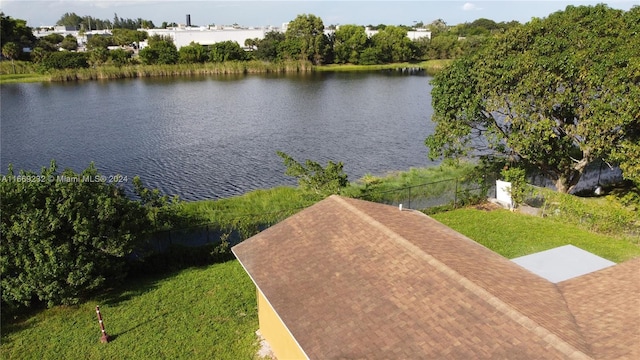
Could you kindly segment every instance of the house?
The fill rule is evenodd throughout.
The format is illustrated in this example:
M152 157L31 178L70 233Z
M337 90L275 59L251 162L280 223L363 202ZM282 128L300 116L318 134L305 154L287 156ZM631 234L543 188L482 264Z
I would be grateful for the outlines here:
M331 196L236 246L232 250L257 287L260 330L278 359L478 359L595 359L640 358L640 258L557 283L548 281L419 212L402 210L391 206L335 196Z

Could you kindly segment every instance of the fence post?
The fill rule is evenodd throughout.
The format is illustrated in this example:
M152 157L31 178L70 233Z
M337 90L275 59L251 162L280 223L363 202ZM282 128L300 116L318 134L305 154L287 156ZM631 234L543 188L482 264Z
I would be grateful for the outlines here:
M457 208L457 201L458 183L458 178L455 178L455 182L454 199L454 209Z
M100 326L102 335L100 339L101 343L105 343L109 342L110 339L107 333L106 333L101 314L99 308L99 306L96 306L96 311Z
M408 201L408 205L407 208L410 209L411 209L411 188L410 186L408 190L409 192L408 197L409 197Z

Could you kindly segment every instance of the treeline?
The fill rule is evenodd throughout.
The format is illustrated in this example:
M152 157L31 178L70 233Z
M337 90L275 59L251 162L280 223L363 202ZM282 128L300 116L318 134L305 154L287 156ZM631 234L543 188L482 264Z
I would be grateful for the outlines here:
M154 25L141 19L127 20L116 17L109 24L121 28L113 28L108 36L95 35L88 38L85 51L77 52L78 44L75 37L51 34L36 40L24 21L2 16L3 46L3 56L8 59L29 60L39 65L42 70L84 68L106 65L122 66L140 64L191 64L257 60L271 62L292 61L308 61L315 65L332 64L349 64L368 65L419 61L435 59L452 59L477 49L484 40L494 34L520 24L516 22L500 23L484 19L451 27L439 19L427 25L417 24L429 30L432 36L411 40L406 33L416 27L384 25L370 26L378 32L369 37L364 26L354 25L328 26L335 31L327 34L321 18L311 14L301 14L290 22L285 32L273 31L266 33L263 39L247 39L243 44L227 41L205 46L195 43L177 49L172 39L159 36L148 37L147 32L139 29ZM93 30L93 23L101 24L92 18L82 18L72 13L63 15L60 24L85 24ZM29 54L22 53L20 49L31 46L32 50ZM141 42L147 40L147 46L138 52ZM20 41L20 46L9 45ZM121 47L114 50L108 50L115 46Z
M71 13L65 13L55 24L76 30L82 30L86 31L97 30L114 29L118 28L135 30L141 28L145 29L156 28L152 21L140 18L134 19L127 19L120 17L115 12L113 21L106 19L99 19L88 16L80 16L73 12Z

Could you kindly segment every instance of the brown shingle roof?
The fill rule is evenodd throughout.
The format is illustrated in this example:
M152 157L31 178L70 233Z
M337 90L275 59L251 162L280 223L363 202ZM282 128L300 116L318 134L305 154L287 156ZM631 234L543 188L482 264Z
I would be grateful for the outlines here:
M578 325L586 340L590 344L592 352L595 358L609 359L640 359L640 257L605 269L562 282L558 284L575 318Z
M558 287L426 216L413 211L399 211L396 207L333 196L233 247L233 251L308 356L313 359L360 358L589 358L592 354L590 346L591 338L583 336L583 324L577 323Z

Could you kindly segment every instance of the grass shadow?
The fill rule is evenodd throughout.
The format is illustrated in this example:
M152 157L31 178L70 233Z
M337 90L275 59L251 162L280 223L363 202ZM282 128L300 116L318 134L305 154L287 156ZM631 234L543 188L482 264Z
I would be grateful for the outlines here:
M114 333L113 335L109 334L110 338L110 342L114 340L118 337L124 335L141 327L144 326L148 325L170 314L171 313L166 311L153 317L152 318L139 323L125 330L118 332Z

